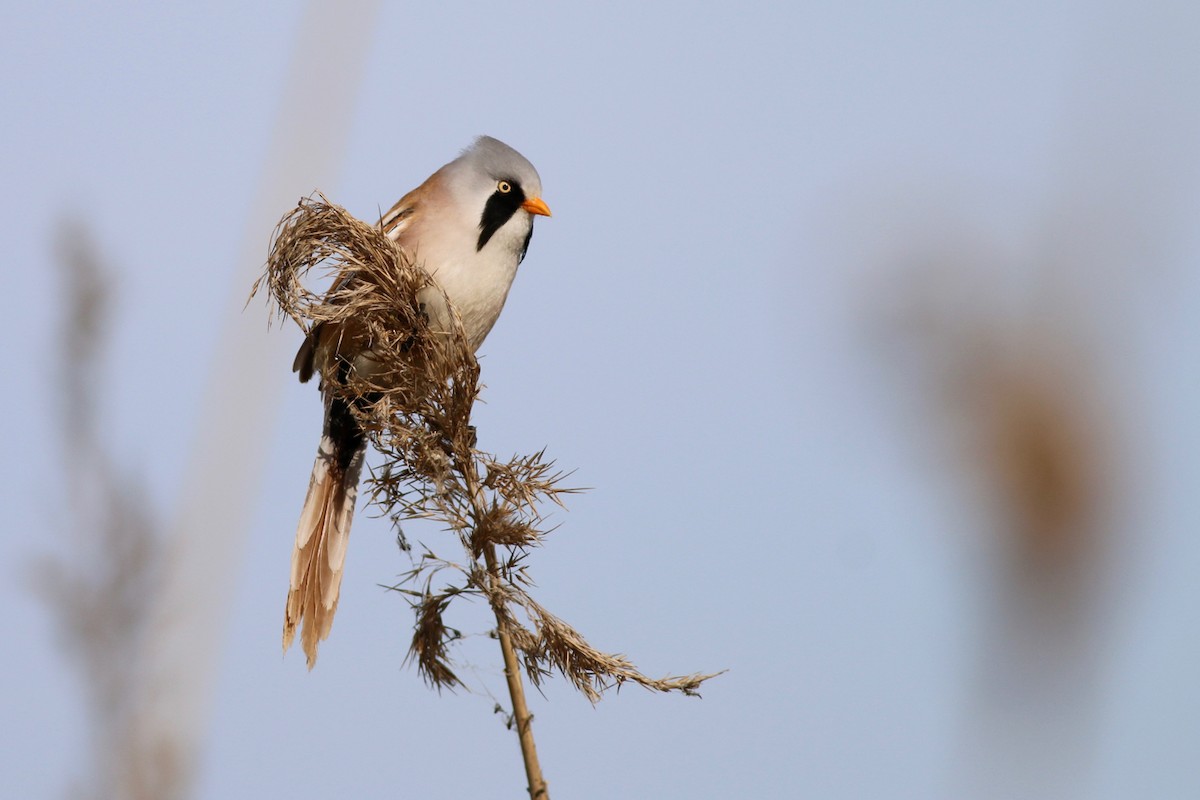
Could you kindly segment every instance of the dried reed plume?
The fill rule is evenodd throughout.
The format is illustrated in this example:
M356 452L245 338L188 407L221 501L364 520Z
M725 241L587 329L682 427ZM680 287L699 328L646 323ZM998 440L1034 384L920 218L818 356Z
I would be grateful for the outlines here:
M561 506L563 495L577 491L559 486L564 476L542 452L503 460L477 449L471 413L481 389L479 366L456 316L452 331L435 329L422 311L417 292L440 291L426 273L376 227L363 223L321 197L304 199L278 226L265 274L256 282L251 296L266 285L279 310L308 332L314 324L356 319L380 368L369 380L350 371L345 384L327 380L325 385L345 398L383 462L368 479L372 500L398 527L407 519L430 519L457 535L464 551L461 562L442 558L427 548L395 588L408 596L416 618L409 656L426 682L437 688L461 686L450 648L460 635L445 623L445 612L455 597L472 596L485 598L494 613L532 798L548 797L537 763L519 672L522 666L534 686L557 670L593 703L608 688L630 682L658 691L694 695L708 674L652 679L639 672L626 658L597 651L579 633L532 599L525 557L547 535L540 506L548 501ZM326 271L334 287L322 297L304 287L305 276L314 268Z

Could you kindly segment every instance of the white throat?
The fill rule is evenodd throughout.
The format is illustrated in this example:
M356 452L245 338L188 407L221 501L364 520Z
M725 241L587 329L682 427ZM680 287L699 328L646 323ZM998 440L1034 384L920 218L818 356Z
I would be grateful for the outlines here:
M533 221L526 212L519 212L480 249L476 250L477 230L448 231L439 236L433 231L423 230L416 248L408 251L417 264L424 268L445 293L460 317L472 349L478 349L494 325L501 312L521 261L524 245ZM439 292L427 292L420 298L435 329L448 331L453 328Z

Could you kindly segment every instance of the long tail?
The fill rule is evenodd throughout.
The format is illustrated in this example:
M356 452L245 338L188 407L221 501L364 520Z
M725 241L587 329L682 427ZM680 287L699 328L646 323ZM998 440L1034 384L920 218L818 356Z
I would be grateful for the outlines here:
M283 646L285 653L293 642L297 627L302 625L301 640L309 669L315 665L319 642L327 638L336 612L347 545L365 450L364 435L345 402L335 397L328 397L323 431L306 498L299 522L293 554L283 633Z

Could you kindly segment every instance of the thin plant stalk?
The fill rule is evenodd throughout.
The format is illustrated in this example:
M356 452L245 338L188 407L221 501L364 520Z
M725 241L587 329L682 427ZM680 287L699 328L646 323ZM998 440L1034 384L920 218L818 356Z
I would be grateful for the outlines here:
M528 709L520 669L508 625L508 617L498 599L502 596L500 587L503 577L498 565L494 543L489 541L482 548L489 585L488 599L497 623L497 636L503 656L505 677L512 704L512 717L517 733L527 779L527 787L531 800L549 800L549 793L542 773L532 730L532 715ZM456 447L454 457L458 471L464 476L472 502L474 519L477 525L487 507L473 454L467 452L465 460Z
M548 790L542 774L532 729L532 714L528 711L520 670L515 651L504 614L492 602L497 622L497 635L503 655L505 676L512 702L513 722L516 728L523 759L531 800L549 800ZM489 580L495 585L500 579L494 546L489 544L483 549Z

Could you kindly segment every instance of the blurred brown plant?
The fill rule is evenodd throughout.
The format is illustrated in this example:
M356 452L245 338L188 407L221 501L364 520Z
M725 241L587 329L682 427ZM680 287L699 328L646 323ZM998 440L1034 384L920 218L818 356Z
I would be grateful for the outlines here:
M935 271L936 277L914 282L906 297L907 341L926 387L933 390L929 430L943 436L996 513L1014 568L1028 578L1044 574L1048 589L1087 564L1103 550L1102 531L1115 503L1115 427L1105 403L1111 398L1095 366L1096 345L1080 318L1050 296L1009 319L994 300L974 291L958 291L946 272Z
M278 227L265 274L255 284L252 295L266 286L282 314L291 317L306 333L315 323L355 319L365 330L377 368L366 378L350 370L345 384L326 383L345 398L383 461L368 480L373 502L397 525L412 519L430 519L457 534L464 553L461 563L439 557L427 548L394 588L408 596L416 618L409 656L424 679L437 689L462 685L449 647L462 636L445 622L445 612L455 597L484 597L495 615L516 726L525 757L531 797L547 797L536 761L517 660L535 686L556 670L594 703L606 689L629 681L653 690L694 694L709 674L649 679L623 657L594 650L577 631L539 605L528 592L532 585L524 560L530 549L542 543L547 532L540 505L548 501L561 507L563 496L578 490L561 487L563 476L541 451L504 460L478 450L470 415L481 390L479 367L456 316L451 330L434 329L417 295L439 290L426 273L376 227L361 222L320 196L302 200ZM332 289L322 297L304 287L304 278L315 267L332 277Z
M1101 333L1111 335L1112 319L1091 312L1086 293L1106 277L1100 268L1088 272L1089 285L1071 282L1070 261L1050 255L1021 262L990 246L953 244L952 234L917 257L903 258L905 289L888 295L903 324L888 331L889 355L899 356L919 409L916 431L948 466L938 482L959 493L969 514L964 521L979 533L969 582L979 604L976 664L963 710L953 795L967 797L1072 796L1092 760L1105 628L1113 599L1114 556L1127 484L1122 478L1129 458L1115 394L1103 371L1111 352ZM932 265L928 271L910 269L913 262Z
M996 353L989 366L979 368L976 375L963 376L975 398L981 436L977 458L1001 497L1019 550L1019 559L1027 564L1055 570L1066 569L1087 557L1087 551L1099 545L1094 536L1096 523L1105 504L1098 451L1104 438L1078 394L1086 390L1079 369L1043 352L1034 352L1017 364L1005 360L1005 353ZM1052 331L1030 332L1031 340L1052 341Z
M185 781L176 766L149 747L137 729L146 700L143 690L144 665L139 660L150 614L146 599L160 571L163 547L140 480L123 472L102 436L97 420L97 397L104 373L99 367L108 322L112 274L103 266L87 229L78 222L61 225L57 263L62 271L64 309L59 352L60 441L66 478L65 497L71 517L62 552L41 557L35 565L35 588L54 614L62 641L77 671L88 702L91 734L91 773L71 787L71 796L105 798L169 798L182 796Z

